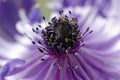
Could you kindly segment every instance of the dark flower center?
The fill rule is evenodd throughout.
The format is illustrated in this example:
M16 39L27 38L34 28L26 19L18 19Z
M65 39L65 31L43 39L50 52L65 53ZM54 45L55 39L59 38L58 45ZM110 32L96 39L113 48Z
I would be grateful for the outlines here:
M47 23L46 26L45 30L44 28L43 30L41 25L38 25L38 27L32 28L33 32L37 34L38 35L42 33L42 38L43 36L44 42L43 40L39 40L35 41L30 38L31 37L27 36L30 40L32 40L32 43L38 46L38 49L41 53L49 55L57 56L63 54L67 54L74 53L79 50L79 49L85 45L84 40L88 34L90 34L94 31L92 30L90 31L89 27L84 31L86 32L81 33L79 29L78 30L78 26L77 22L78 22L76 18L72 18L65 15L63 15L63 10L59 12L60 16L58 19L56 17L52 18L51 22L49 22L47 26ZM44 20L46 24L46 21L44 16L43 15L43 20ZM71 11L68 11L70 15L71 15ZM44 44L44 43L47 45L46 47ZM40 28L42 29L39 29Z
M66 16L64 17L62 16L58 19L56 19L56 17L53 18L51 23L49 23L49 27L48 25L43 32L43 36L46 44L53 50L55 50L53 51L59 54L62 53L68 53L74 49L77 43L81 39L82 35L81 37L81 32L77 29L78 27L77 23L77 19L75 18L69 18Z

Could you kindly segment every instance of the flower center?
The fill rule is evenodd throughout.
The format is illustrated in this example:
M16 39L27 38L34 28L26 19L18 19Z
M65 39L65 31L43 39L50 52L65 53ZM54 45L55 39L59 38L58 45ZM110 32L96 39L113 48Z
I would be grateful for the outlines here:
M67 16L65 17L62 16L58 19L56 19L56 17L53 18L51 23L49 23L49 27L48 25L43 32L43 36L46 44L55 52L59 54L64 53L68 53L72 51L74 51L72 50L76 48L75 47L81 38L82 36L81 37L81 32L77 29L78 27L76 18L68 18Z
M78 28L77 19L75 18L67 17L66 15L62 15L63 11L58 12L60 13L60 17L57 19L56 17L52 18L51 22L48 23L49 25L46 24L46 27L45 30L44 28L43 30L41 25L38 25L38 27L32 28L33 32L37 34L39 36L40 33L40 36L42 32L42 36L40 37L43 37L44 41L43 40L39 40L35 41L33 40L28 36L27 36L32 42L34 44L38 46L38 50L42 53L44 54L56 56L57 54L57 56L63 54L67 54L74 53L80 49L81 47L85 45L84 40L87 36L87 35L92 33L94 31L92 30L90 31L89 27L82 33ZM46 23L45 19L45 18L43 15L43 19L45 22ZM71 11L68 11L70 15L71 15ZM47 46L44 45L46 44ZM40 28L42 29L39 29Z

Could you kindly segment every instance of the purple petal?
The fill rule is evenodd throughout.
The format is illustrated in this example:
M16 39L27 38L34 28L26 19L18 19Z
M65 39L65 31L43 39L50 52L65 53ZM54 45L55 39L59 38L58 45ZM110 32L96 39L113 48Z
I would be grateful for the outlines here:
M38 78L39 76L39 80L41 75L41 78L41 79L45 77L42 77L43 76L45 76L47 72L46 72L49 68L51 61L51 59L49 62L49 58L45 58L45 61L41 61L40 58L43 56L40 56L36 58L31 61L20 67L15 69L12 71L11 72L9 75L13 74L11 75L15 74L14 75L13 77L17 79L24 78L28 78L32 79L34 77L34 79L37 80L35 78ZM32 70L32 74L31 72ZM32 75L33 77L31 77Z
M64 7L67 7L72 6L73 7L82 5L80 6L83 6L85 4L86 0L70 0L72 1L67 0L63 0L62 3Z
M28 16L29 12L30 14L31 9L35 3L35 0L21 0L21 8L22 6L25 10Z
M97 42L91 43L86 45L85 48L86 48L99 51L103 51L108 50L114 48L115 44L120 40L120 36L119 38L120 35L119 35L115 37L110 40L109 40L102 42ZM99 45L99 46L98 47L98 45Z
M15 30L15 25L16 23L19 19L18 13L18 9L16 5L15 5L13 1L5 1L7 2L2 1L1 3L0 1L0 25L1 27L0 28L1 36L7 38L8 39L9 37L9 40L13 40L14 38L13 39L14 36L17 32L16 28ZM10 36L2 36L2 34L4 35L5 34Z
M0 69L0 80L5 80L5 76L12 70L16 67L17 67L25 63L25 61L19 59L16 59L12 60L9 62L4 66Z
M40 80L38 79L45 80L63 80L70 80L68 79L75 80L109 80L113 79L118 80L120 79L119 74L120 76L119 70L120 70L119 68L115 68L119 62L113 61L112 58L114 57L109 57L107 58L103 56L94 56L94 54L97 54L93 52L93 55L89 55L90 51L87 53L79 53L76 55L70 55L69 53L69 58L67 60L67 65L68 63L70 67L60 67L56 65L54 65L55 59L51 59L50 57L44 59L46 60L42 61L41 62L40 57L39 57L24 65L13 70L11 75L11 72L8 77L7 75L8 78L19 79ZM111 62L112 60L112 63L115 62L112 66Z
M109 0L98 0L100 1L96 0L70 0L72 1L66 0L59 0L57 4L60 4L57 6L56 4L56 7L52 6L52 2L50 5L53 7L50 7L58 11L65 8L72 7L79 7L77 6L82 7L84 7L89 6L93 8L97 8L98 14L99 15L101 15L103 17L108 17L109 15L113 15L113 14L112 10L114 10L112 7L116 6L114 5L115 1ZM54 4L54 2L57 2L55 1L53 1L53 6ZM63 6L58 6L61 4ZM112 13L108 13L108 12L112 12ZM117 2L119 3L118 0ZM117 3L116 5L118 6Z
M120 66L119 64L119 60L118 62L117 59L118 61L117 56L115 60L115 56L110 57L109 55L109 57L103 56L97 55L99 56L95 56L96 53L95 53L91 51L92 52L88 51L90 52L83 53L78 56L81 62L82 59L84 62L85 63L79 62L83 64L83 65L87 65L83 67L85 67L85 69L91 69L92 71L90 72L93 72L99 75L96 75L96 78L100 79L101 80L101 79L110 80L110 79L119 80L120 79L119 75L120 75L119 71L120 69L116 66Z
M95 7L98 7L98 14L99 14L104 17L107 17L107 12L105 11L109 11L112 5L111 1L112 2L111 0L101 0L100 4L98 1L97 3L97 0L96 1Z
M32 24L36 22L40 22L42 18L39 8L36 6L34 6L29 14L29 16L28 16L30 21Z

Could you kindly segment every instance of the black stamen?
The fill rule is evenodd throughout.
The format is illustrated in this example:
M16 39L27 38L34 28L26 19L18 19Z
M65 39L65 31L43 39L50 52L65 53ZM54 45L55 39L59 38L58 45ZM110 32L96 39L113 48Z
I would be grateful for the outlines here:
M34 43L36 42L32 41L33 44L36 44Z
M85 46L85 44L84 42L81 46L81 47L84 46Z
M45 20L45 17L43 15L43 20Z
M59 12L60 16L63 12L63 10L59 11Z
M41 25L39 25L37 26L41 28Z
M89 26L83 34L83 37L89 30Z
M39 44L42 44L40 43L42 42L38 41Z
M65 15L66 18L69 18L67 17L69 16Z
M94 31L90 31L89 34L90 34Z
M87 33L89 30L89 26L86 30Z
M38 27L36 29L38 32Z
M35 32L37 32L33 29L32 27L32 31Z
M69 9L69 14L71 14L71 11Z
M43 61L46 60L42 58L41 60Z
M48 22L49 25L52 25L50 24L52 23Z
M40 48L37 49L41 52L42 52L44 51Z
M56 20L56 17L53 17L51 21L54 22L56 22L57 18Z
M39 33L36 31L37 29L38 31L37 27L36 30L35 30L32 28L32 31L37 34Z

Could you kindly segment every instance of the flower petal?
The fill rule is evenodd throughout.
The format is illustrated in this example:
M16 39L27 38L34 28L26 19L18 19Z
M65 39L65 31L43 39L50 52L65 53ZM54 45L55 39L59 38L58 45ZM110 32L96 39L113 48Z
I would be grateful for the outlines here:
M21 0L21 7L24 8L28 16L29 12L30 14L31 9L35 3L37 1L33 0Z
M7 74L8 76L8 73L16 67L18 67L26 62L24 61L19 59L16 59L12 60L6 64L6 65L1 68L0 73L0 80L6 80L5 77Z
M14 2L12 1L4 1L6 2L2 1L0 3L0 27L1 25L0 29L2 32L1 31L1 36L7 39L9 39L9 41L12 40L13 42L14 38L14 35L15 37L16 33L18 33L16 29L15 30L15 25L18 20L19 20L18 11L17 13L18 9ZM9 33L9 36L4 36L4 34L8 35ZM15 16L12 16L13 15Z
M42 17L40 12L39 7L38 5L35 5L32 9L30 13L29 14L29 19L32 24L36 22L41 22Z

